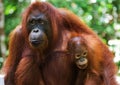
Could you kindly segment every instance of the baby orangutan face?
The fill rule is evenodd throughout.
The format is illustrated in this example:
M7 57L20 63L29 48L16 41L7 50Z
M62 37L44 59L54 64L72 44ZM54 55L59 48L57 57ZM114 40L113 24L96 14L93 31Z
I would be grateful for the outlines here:
M72 52L73 57L74 55L75 61L75 62L77 66L79 69L83 69L87 68L88 64L87 53L87 49L84 43L83 44L83 39L82 41L81 37L75 37L71 39L68 44L68 50L71 54Z
M75 58L75 62L78 68L83 69L85 69L87 67L88 63L88 61L86 57L87 55L87 51L80 53L77 52L74 54Z

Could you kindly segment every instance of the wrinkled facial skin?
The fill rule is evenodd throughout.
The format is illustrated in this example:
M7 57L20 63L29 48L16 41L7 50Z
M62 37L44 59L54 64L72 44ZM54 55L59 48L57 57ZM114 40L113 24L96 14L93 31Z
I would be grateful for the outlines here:
M87 68L88 64L87 54L87 50L85 45L81 39L80 37L76 37L72 38L69 42L68 47L68 51L73 54L74 58L75 58L75 62L77 66L79 69L83 69Z
M28 39L31 46L35 48L41 47L46 48L48 44L48 39L50 39L51 35L51 31L49 22L46 16L44 15L46 14L40 13L40 12L36 10L37 11L35 11L29 15L27 22L27 30L29 31L29 35Z

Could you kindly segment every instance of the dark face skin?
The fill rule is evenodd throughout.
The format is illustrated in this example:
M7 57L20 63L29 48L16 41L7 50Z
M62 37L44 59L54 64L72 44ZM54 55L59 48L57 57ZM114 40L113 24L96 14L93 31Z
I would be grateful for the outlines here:
M37 47L41 47L45 48L48 44L49 39L48 41L49 38L50 40L51 34L50 25L48 20L46 16L42 13L41 13L38 11L33 11L35 12L31 13L32 14L28 17L27 26L29 33L29 42L31 46L37 48Z

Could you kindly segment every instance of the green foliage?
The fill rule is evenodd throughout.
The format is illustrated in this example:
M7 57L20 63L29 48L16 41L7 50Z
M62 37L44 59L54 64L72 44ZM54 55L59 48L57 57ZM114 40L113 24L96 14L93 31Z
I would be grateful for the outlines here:
M4 0L3 2L4 6L4 10L5 20L5 31L4 29L6 36L6 40L5 41L7 47L8 45L8 36L11 31L18 25L20 24L22 13L23 12L25 7L28 6L28 5L30 1L26 0ZM0 52L0 69L2 66L4 61L2 56ZM8 53L8 49L6 53L7 55ZM1 48L0 51L1 53Z
M120 9L120 8L118 8L118 6L120 7L120 6L119 6L120 2L119 0L63 0L65 1L59 0L48 0L48 2L50 2L57 7L67 8L68 9L72 11L83 19L85 22L86 23L102 38L105 40L106 40L106 43L109 39L118 38L120 37L120 36L115 36L117 30L115 29L114 25L115 23L119 23L120 21L116 18L113 17L117 17L120 12L120 11L116 11L115 9L118 9L116 10ZM118 15L115 15L116 14Z
M5 18L5 32L7 36L8 36L11 31L12 30L19 24L20 24L22 13L24 9L28 4L29 2L26 1L28 0L4 0L4 4L5 12L4 10Z
M120 38L120 36L119 35L115 35L116 33L116 31L120 31L120 28L116 30L115 27L115 25L119 23L120 21L118 18L118 15L120 15L120 5L119 7L120 1L118 0L86 0L46 0L51 3L55 6L61 8L66 8L70 10L82 18L85 22L86 23L102 38L104 38L107 42L110 39L116 38ZM21 19L21 15L25 7L29 4L30 0L6 0L4 1L5 11L5 29L5 33L8 35L12 29L13 29L17 26L16 25L20 24Z
M4 61L2 57L0 57L0 69L2 66Z

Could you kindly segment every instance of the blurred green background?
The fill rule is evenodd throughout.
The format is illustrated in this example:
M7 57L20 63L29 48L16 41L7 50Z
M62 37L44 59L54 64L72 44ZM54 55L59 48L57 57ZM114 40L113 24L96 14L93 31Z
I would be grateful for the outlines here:
M61 8L66 8L70 10L80 17L81 17L83 21L97 33L104 43L108 44L108 45L110 49L115 55L115 56L114 60L116 64L120 67L120 0L41 0L43 1L47 1L51 3L55 6ZM4 41L6 49L5 53L5 57L1 54L3 54L1 51L2 47L1 45L0 52L0 68L2 65L4 60L8 53L8 43L9 39L8 36L11 31L19 24L21 23L21 16L26 7L30 4L31 0L6 0L2 1L4 9L4 15L5 19L4 28L4 34L5 38ZM120 75L120 72L118 72L119 73Z

